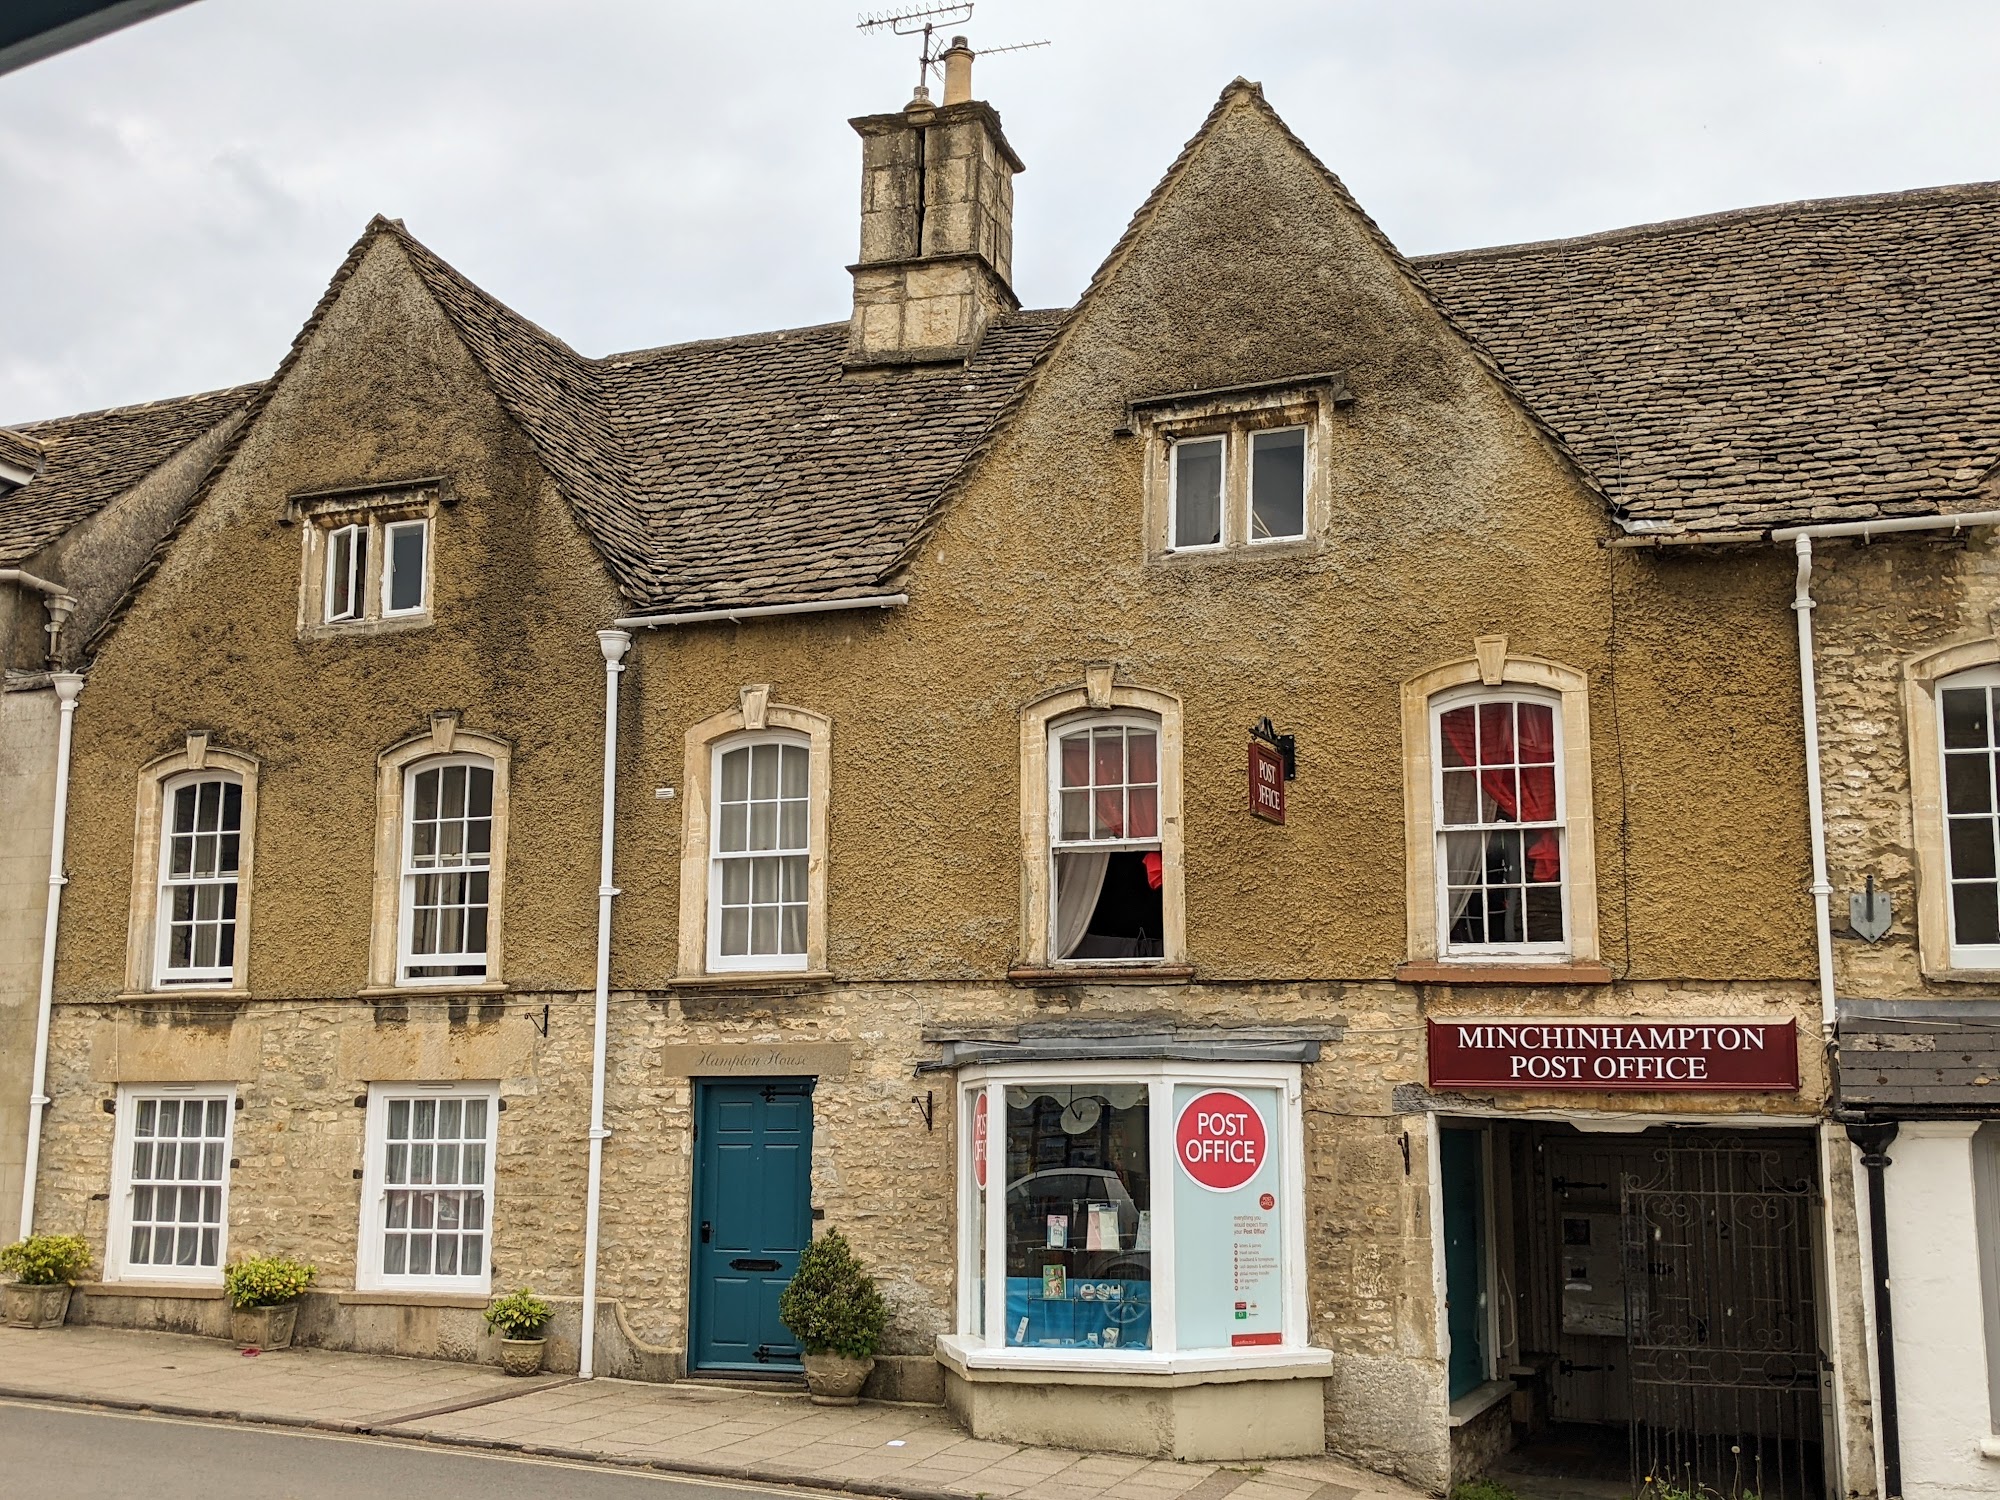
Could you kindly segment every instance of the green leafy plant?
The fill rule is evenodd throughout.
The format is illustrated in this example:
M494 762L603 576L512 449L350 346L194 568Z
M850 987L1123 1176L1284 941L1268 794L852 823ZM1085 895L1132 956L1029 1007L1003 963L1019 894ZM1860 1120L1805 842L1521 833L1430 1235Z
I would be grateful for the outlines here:
M529 1288L520 1288L509 1294L495 1298L485 1311L485 1322L503 1338L511 1340L531 1340L540 1338L553 1313L551 1305L539 1297Z
M0 1249L0 1270L21 1284L44 1286L74 1282L91 1268L91 1253L86 1241L78 1236L37 1234Z
M224 1287L234 1306L240 1309L248 1309L279 1306L292 1302L306 1291L316 1277L316 1267L281 1256L247 1258L228 1267L224 1274Z
M810 1243L801 1254L797 1271L781 1295L779 1305L781 1319L809 1354L833 1353L857 1359L870 1359L876 1354L887 1319L887 1309L873 1281L838 1231L832 1231Z
M1517 1493L1507 1486L1491 1479L1475 1479L1457 1484L1451 1489L1450 1500L1519 1500Z

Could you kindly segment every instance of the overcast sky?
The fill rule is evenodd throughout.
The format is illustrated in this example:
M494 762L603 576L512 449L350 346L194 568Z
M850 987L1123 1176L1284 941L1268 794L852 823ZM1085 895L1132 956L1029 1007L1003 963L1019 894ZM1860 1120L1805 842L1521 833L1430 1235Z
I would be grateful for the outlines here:
M476 282L588 355L844 318L857 235L858 144L845 119L901 107L916 79L913 41L857 32L851 4L816 0L197 0L191 6L0 79L0 420L21 420L202 390L268 375L372 212L391 214ZM1976 0L983 0L966 31L977 48L1047 38L1051 47L982 60L974 77L1030 169L1017 184L1016 289L1031 307L1070 302L1231 76L1249 76L1408 253L1540 239L1766 202L2000 178L2000 3Z

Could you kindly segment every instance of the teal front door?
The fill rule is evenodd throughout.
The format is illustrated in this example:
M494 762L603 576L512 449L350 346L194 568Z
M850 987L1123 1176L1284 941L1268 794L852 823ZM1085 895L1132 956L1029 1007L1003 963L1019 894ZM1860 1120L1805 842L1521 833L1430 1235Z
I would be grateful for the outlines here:
M1449 1397L1454 1400L1486 1381L1485 1322L1482 1139L1476 1130L1445 1128L1439 1132L1441 1195L1445 1256L1448 1331L1450 1339L1448 1370Z
M778 1316L778 1302L810 1237L811 1079L697 1082L694 1198L696 1226L693 1262L691 1368L715 1371L798 1371L801 1350Z

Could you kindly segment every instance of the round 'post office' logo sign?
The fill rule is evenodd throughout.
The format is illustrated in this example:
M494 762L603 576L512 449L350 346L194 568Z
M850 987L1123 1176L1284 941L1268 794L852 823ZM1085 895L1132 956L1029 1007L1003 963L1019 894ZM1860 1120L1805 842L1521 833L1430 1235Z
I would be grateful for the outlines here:
M1182 1109L1176 1123L1175 1150L1182 1170L1199 1185L1215 1191L1231 1191L1250 1181L1264 1166L1269 1137L1260 1113L1244 1096L1228 1090L1213 1090L1195 1097Z

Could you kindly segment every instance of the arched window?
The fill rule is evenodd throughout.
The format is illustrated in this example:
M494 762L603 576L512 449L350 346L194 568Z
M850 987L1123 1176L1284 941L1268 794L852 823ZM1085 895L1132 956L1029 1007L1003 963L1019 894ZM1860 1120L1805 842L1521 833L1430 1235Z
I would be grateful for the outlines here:
M243 788L240 779L232 773L204 771L176 777L163 786L163 825L160 838L159 904L156 926L158 946L156 978L159 985L220 985L230 983L234 973L243 819Z
M811 841L811 745L806 736L782 731L724 739L713 750L714 832L709 881L709 969L766 970L805 968L807 959Z
M1441 947L1445 953L1553 953L1566 951L1568 925L1560 703L1554 694L1474 692L1441 693L1432 702L1436 857Z
M454 755L423 760L404 769L402 869L399 940L399 980L407 982L487 979L494 816L495 765L485 757Z
M2000 763L2000 735L1996 735L1996 706L2000 706L2000 666L1984 666L1946 678L1937 685L1936 708L1942 764L1942 798L1945 829L1944 852L1948 890L1947 914L1952 968L2000 969L2000 799L1995 796L1995 772Z
M1050 954L1055 960L1160 959L1164 956L1164 869L1160 801L1160 723L1153 715L1095 714L1060 721L1050 727L1050 853L1055 906Z
M253 757L210 745L207 731L189 733L185 746L150 763L141 774L132 877L131 918L126 983L132 991L200 989L239 990L244 987L259 763Z

